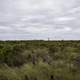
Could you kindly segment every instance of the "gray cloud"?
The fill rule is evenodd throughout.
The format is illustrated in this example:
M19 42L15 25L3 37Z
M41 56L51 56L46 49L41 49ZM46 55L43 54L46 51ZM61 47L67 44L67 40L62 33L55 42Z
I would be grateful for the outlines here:
M49 36L52 39L80 39L80 21L80 0L0 0L0 38L1 40L8 39L47 39Z

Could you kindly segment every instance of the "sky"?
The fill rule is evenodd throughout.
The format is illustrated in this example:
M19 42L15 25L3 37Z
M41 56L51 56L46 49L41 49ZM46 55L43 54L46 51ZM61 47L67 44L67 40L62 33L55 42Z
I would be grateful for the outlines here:
M80 38L80 0L0 0L0 40L19 40L36 39L47 39L49 38L54 40L54 39L58 40L57 39L63 40L61 39L70 40L75 40L75 39L79 40Z

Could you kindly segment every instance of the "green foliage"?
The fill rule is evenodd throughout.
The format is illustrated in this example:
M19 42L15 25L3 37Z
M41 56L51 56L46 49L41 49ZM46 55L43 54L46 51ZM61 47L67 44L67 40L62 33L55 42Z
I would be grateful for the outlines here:
M0 41L0 80L80 80L80 41L52 41L35 40L31 41Z

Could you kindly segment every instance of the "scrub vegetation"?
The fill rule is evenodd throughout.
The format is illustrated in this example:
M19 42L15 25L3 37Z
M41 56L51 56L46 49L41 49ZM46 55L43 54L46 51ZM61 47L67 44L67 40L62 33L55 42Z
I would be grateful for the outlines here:
M37 40L33 40L31 41L0 41L0 80L80 80L80 41L49 41Z

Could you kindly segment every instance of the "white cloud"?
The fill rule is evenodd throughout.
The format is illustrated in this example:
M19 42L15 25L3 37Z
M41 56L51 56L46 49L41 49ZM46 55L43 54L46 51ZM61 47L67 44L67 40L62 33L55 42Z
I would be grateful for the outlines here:
M70 21L75 19L75 17L59 17L54 19L56 20L54 21L64 21L62 22L66 21Z
M50 29L43 27L39 28L41 27L27 27L25 28L18 28L18 30L20 30L24 32L34 33L32 34L36 33L41 34L39 33L44 33Z
M11 34L15 36L17 35L17 37L21 35L21 37L25 37L26 34L29 34L29 36L37 38L39 37L40 39L41 37L44 38L49 36L53 37L54 33L57 36L62 36L63 33L65 38L65 33L66 35L70 35L75 36L71 33L78 34L76 33L80 34L80 28L79 30L80 22L79 24L80 20L80 9L79 4L80 6L79 0L0 0L0 31L1 35L3 33L4 35L4 33L9 35L10 36L9 34ZM19 35L16 34L21 34ZM21 39L20 37L19 39Z
M72 8L69 12L68 10L68 13L75 13L80 11L80 6Z
M12 28L8 26L0 26L0 30L7 30L5 31L9 30L7 31L12 30Z

